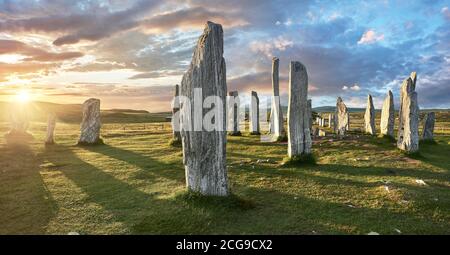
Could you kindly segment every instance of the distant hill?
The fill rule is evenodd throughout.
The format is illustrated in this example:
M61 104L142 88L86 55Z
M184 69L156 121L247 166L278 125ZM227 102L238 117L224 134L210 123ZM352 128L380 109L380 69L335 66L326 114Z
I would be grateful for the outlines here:
M45 122L49 113L55 113L59 121L70 123L77 123L81 122L82 114L82 104L60 104L44 102L32 102L27 105L30 118L33 121L43 121ZM166 117L171 115L171 112L153 113L144 110L122 109L107 109L105 110L101 110L102 122L105 123L119 123L123 122L134 123L163 122L167 121ZM0 102L0 121L8 121L11 104L6 102Z
M318 112L334 112L336 108L335 106L320 106L322 107L317 107L313 108L313 111ZM365 108L348 108L348 111L351 112L358 112L365 111Z
M315 107L312 109L313 111L318 113L327 112L334 112L336 108L335 106L322 106L320 107ZM349 112L361 112L365 111L365 108L348 108ZM287 106L282 106L282 109L284 113L286 113L288 108Z

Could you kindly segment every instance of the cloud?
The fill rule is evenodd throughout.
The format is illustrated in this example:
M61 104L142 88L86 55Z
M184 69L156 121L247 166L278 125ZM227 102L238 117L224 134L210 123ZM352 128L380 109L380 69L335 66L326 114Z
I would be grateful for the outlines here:
M50 32L59 34L66 33L54 40L53 44L57 46L68 44L75 44L82 40L95 41L109 37L119 32L138 27L141 16L146 14L158 6L163 1L157 0L142 0L137 2L130 7L122 10L111 12L110 10L97 6L88 6L89 8L82 8L81 12L75 13L70 13L70 11L76 11L72 5L72 9L66 10L68 6L58 5L54 14L46 15L41 11L44 15L37 17L30 17L0 21L0 32ZM68 15L59 13L69 11Z
M250 47L252 51L257 52L261 52L265 55L269 57L274 56L275 53L284 51L288 48L294 46L294 41L290 40L283 36L282 36L277 37L277 38L263 42L258 41L254 41L250 43Z
M384 34L379 34L375 32L376 31L369 29L371 30L368 30L363 34L361 38L358 42L358 44L372 44L376 42L384 40Z
M350 87L351 90L358 91L360 90L360 88L356 83L354 86Z
M48 62L61 61L76 58L83 56L82 52L69 52L55 53L46 51L36 47L30 46L22 42L14 40L0 40L0 54L16 54L25 55L24 61L31 61Z
M141 22L141 26L147 30L161 32L171 30L175 28L177 29L186 28L200 28L204 27L205 21L210 20L221 24L225 27L229 27L246 25L248 23L240 17L231 14L222 12L208 10L202 7L195 7L193 8L187 8L175 11L158 14L148 19Z
M184 71L180 70L181 71L156 71L141 73L132 76L128 79L140 79L157 78L171 76L179 76L183 75Z
M50 71L60 66L56 63L48 63L30 62L26 62L13 64L1 63L0 61L0 81L6 81L6 78L10 76L21 76L25 75L28 76L32 74L48 75Z

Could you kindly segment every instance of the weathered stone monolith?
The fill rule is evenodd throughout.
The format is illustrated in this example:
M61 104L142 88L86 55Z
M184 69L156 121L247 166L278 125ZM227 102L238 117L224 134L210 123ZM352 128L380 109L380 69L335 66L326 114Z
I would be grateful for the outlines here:
M228 126L229 130L229 134L233 136L239 136L241 135L239 123L239 110L240 105L238 91L233 91L229 92L228 104L229 116Z
M251 94L251 101L250 120L251 124L250 127L250 131L252 135L259 135L260 133L259 113L259 99L257 93L258 92L252 91Z
M92 145L102 143L102 141L100 138L101 121L100 114L100 99L91 98L84 102L83 107L83 113L81 127L81 134L78 143L80 145Z
M371 95L368 95L366 109L364 117L365 121L365 131L367 134L376 135L375 120L375 109L373 104L373 100Z
M311 149L312 143L311 139L310 120L307 95L308 93L308 80L307 71L304 65L297 61L293 61L290 63L289 84L289 93L288 116L288 156L291 158L298 156L309 154L311 153Z
M422 135L422 140L433 140L434 138L434 134L435 118L435 114L434 112L430 112L425 115L423 128Z
M180 109L179 90L179 84L175 85L174 98L172 104L172 121L171 119L173 138L173 143L177 143L181 142L180 123L180 115L179 111Z
M333 128L334 119L334 115L330 113L329 116L328 127Z
M312 110L312 100L310 99L308 99L307 104L308 109L308 113L307 113L309 117L309 124L310 132L312 132L313 121Z
M338 97L336 105L335 124L335 130L336 134L340 136L344 136L349 128L349 115L348 110L346 106L341 97Z
M416 73L414 71L411 76L404 81L401 88L400 100L399 119L399 124L397 142L397 147L402 150L408 153L413 153L419 151L419 136L418 132L419 118L419 108L417 98L417 94L415 90Z
M394 101L392 91L391 93L390 89L383 103L381 117L380 123L381 135L385 136L394 137L394 128L395 118L394 113L395 115L394 108Z
M54 140L54 132L56 124L56 116L54 113L50 113L48 116L47 127L47 132L45 142L46 145L50 145L55 143Z
M183 101L180 109L181 117L181 132L183 147L183 161L185 166L186 184L188 189L206 195L225 196L229 194L228 187L226 161L226 143L227 139L226 132L227 111L226 104L227 87L226 80L226 65L223 56L223 32L222 25L208 22L204 30L197 43L189 69L183 76L181 86L181 96L188 98L192 105L200 105L200 107L187 107ZM197 118L200 123L211 111L215 112L214 119L215 128L211 130L201 127L199 131L195 126ZM215 100L214 109L209 111L201 107L204 99L210 96L215 96ZM197 103L194 99L200 89L201 95Z
M273 140L278 140L285 135L283 115L281 106L279 90L279 59L275 57L272 60L272 96L271 113L270 132L273 136Z

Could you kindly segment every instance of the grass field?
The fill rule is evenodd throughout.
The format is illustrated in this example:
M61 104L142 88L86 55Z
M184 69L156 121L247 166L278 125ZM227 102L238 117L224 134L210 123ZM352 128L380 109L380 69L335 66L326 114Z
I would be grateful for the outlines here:
M0 141L0 234L65 234L74 231L84 234L366 234L372 231L382 234L450 234L450 125L448 113L437 114L436 135L437 144L422 144L420 157L410 158L399 152L391 141L354 132L344 140L337 140L331 136L315 139L313 148L318 164L313 166L283 167L281 163L287 152L286 143L261 143L257 136L228 137L227 163L232 196L228 198L212 198L186 193L181 149L168 146L171 135L169 123L138 123L106 122L101 131L106 145L91 147L75 147L79 132L79 124L58 122L56 132L57 145L45 148L43 141L46 125L37 121L29 128L35 140L23 145L7 145L2 135ZM352 113L352 129L362 128L362 113ZM7 133L7 122L0 124L0 133ZM422 180L428 185L421 185L415 180Z

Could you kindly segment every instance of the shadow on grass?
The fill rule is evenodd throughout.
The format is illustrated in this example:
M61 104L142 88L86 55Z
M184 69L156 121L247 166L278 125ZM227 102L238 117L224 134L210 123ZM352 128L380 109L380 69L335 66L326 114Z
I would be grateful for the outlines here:
M450 173L450 144L446 143L446 141L436 141L436 143L421 143L419 150L421 158L417 159L427 163L445 170Z
M45 233L48 224L58 210L58 207L49 190L44 182L40 173L40 166L42 162L40 160L26 143L20 144L8 144L0 148L0 168L2 172L0 176L0 212L0 234L28 234Z
M102 145L94 147L87 147L83 148L92 152L99 153L104 155L127 163L139 167L140 169L141 178L150 177L150 175L156 175L177 181L181 185L185 183L185 177L184 168L180 159L180 163L166 163L159 160L156 160L149 156L144 155L130 150L126 150L121 148L112 146L107 144Z

